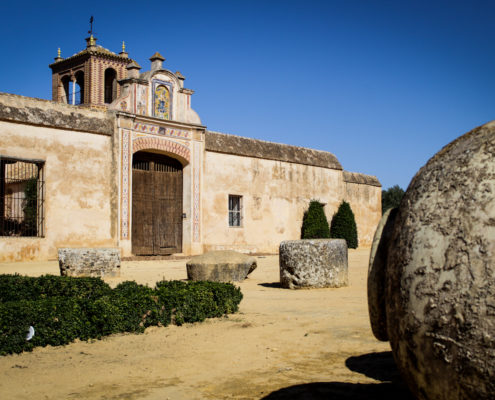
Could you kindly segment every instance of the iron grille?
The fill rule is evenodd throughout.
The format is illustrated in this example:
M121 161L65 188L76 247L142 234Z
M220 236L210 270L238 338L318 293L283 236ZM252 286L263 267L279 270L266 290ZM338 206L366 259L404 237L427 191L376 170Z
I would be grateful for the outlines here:
M44 210L45 188L43 162L10 158L0 156L0 236L44 237L44 223L45 217Z
M177 161L172 159L170 159L165 162L161 162L157 161L154 162L154 171L159 172L181 172L182 168L181 164Z
M181 173L183 169L182 165L179 161L166 156L162 156L153 154L137 152L133 157L133 161L132 164L134 169L146 171L163 172L168 172Z
M242 196L233 195L229 195L229 226L234 227L239 227L241 226L241 222L242 214L241 216L242 208Z
M135 169L147 171L150 171L150 161L144 160L134 159L133 162L133 168Z

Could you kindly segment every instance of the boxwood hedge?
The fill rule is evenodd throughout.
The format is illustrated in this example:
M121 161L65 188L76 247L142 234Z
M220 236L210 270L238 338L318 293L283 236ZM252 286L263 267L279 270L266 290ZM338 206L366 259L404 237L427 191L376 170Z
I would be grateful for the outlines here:
M129 280L112 289L99 278L79 278L52 276L47 275L37 278L26 277L18 275L0 275L0 355L29 351L38 346L67 344L77 338L83 340L94 338L98 339L109 334L125 332L143 332L147 326L166 326L172 323L179 325L189 322L197 322L237 311L243 296L239 288L227 283L205 282L161 281L153 289ZM30 326L34 327L35 333L31 340L26 339Z
M17 274L13 275L6 274L0 276L0 302L27 300L35 300L51 297L97 298L106 295L110 295L112 291L109 285L99 278L90 277L76 278L64 276L46 275L38 277L34 277L22 276Z

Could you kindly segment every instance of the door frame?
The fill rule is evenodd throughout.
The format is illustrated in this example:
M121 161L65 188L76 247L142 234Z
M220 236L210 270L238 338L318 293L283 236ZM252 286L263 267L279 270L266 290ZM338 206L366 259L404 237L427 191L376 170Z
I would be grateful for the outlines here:
M131 223L131 242L132 254L139 255L167 255L182 252L184 236L183 233L184 225L182 220L184 203L183 199L184 195L184 165L179 159L170 155L146 150L142 150L133 154L131 165L132 184L131 189L132 214ZM137 226L135 225L137 212L137 203L135 203L135 192L137 185L134 181L135 177L138 173L135 174L135 169L138 171L149 172L147 180L150 185L147 200L148 204L148 208L151 213L151 222L146 218L151 226L151 243L146 246L141 246L136 242ZM172 210L170 218L162 214L158 214L160 208L165 212L171 206L167 202L166 196L161 192L162 199L158 201L158 195L155 184L159 184L159 180L167 179L164 174L169 174L170 182L178 178L179 180L175 185L177 191L174 198L168 200L178 203L178 207ZM165 231L172 237L175 237L174 246L170 247L160 247L160 231L164 216L175 229ZM143 202L144 212L146 213L147 206ZM146 163L148 167L143 167ZM136 165L141 168L135 168ZM143 211L142 207L139 211ZM143 239L143 243L147 242ZM173 176L177 174L180 176Z

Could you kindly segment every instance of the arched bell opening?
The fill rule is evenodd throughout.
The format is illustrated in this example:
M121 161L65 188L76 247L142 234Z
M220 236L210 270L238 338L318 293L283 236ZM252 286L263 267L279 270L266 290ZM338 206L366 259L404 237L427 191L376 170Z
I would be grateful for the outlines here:
M78 71L75 75L75 82L76 86L75 91L75 99L74 104L78 105L79 104L84 104L85 100L84 99L84 72L82 71Z
M116 71L112 68L106 68L104 76L104 103L109 104L113 102L117 97L117 75Z
M71 86L70 88L71 82L70 77L71 76L67 75L61 78L62 90L62 95L61 100L63 103L70 104L70 100Z

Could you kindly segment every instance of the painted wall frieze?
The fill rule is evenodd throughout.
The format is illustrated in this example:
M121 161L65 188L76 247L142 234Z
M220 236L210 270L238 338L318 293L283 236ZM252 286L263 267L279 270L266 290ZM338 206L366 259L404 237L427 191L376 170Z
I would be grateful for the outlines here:
M134 131L151 134L163 136L175 137L180 138L189 139L191 136L189 131L182 130L174 128L161 127L156 125L140 123L135 122L133 126Z

